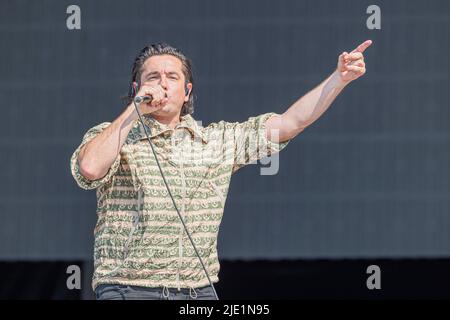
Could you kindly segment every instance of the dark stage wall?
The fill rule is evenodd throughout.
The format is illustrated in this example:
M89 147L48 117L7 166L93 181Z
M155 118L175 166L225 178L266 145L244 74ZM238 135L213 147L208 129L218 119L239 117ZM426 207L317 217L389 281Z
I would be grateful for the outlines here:
M86 261L91 259L95 220L95 193L79 190L69 172L69 159L87 129L101 122L114 120L124 108L119 99L127 90L131 64L137 52L148 43L164 41L182 49L194 61L197 99L195 117L205 125L218 120L243 121L251 116L270 111L282 112L298 98L323 80L335 69L338 55L370 38L375 43L366 52L367 74L347 88L323 117L299 136L281 153L279 173L273 176L260 176L260 167L253 165L239 171L233 178L220 233L219 254L222 259L288 259L450 257L450 165L449 59L444 58L450 47L450 1L376 1L382 11L382 30L368 30L366 9L373 1L75 1L1 1L0 6L0 94L2 121L0 127L0 179L0 259L5 261L28 260ZM81 7L81 30L71 31L66 28L66 7L75 3Z

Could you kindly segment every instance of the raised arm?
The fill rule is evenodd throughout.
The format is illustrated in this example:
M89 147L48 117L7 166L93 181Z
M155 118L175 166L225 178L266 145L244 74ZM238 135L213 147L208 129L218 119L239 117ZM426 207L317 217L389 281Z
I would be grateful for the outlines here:
M282 142L293 138L319 118L324 113L339 94L351 81L355 80L361 76L366 72L363 53L372 43L370 39L361 44L355 49L349 53L344 52L339 56L336 70L315 88L300 98L281 115L272 117L267 120L266 129L266 134L269 139L275 142ZM272 134L277 131L277 135Z

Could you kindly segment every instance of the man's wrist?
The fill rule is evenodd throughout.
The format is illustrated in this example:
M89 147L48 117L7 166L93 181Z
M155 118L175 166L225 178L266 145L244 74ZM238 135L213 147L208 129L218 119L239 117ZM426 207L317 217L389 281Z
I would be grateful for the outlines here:
M349 81L343 81L341 76L340 75L338 70L335 70L332 75L332 80L335 88L339 89L343 89L344 88L351 82Z
M133 102L132 103L128 105L126 109L126 113L128 116L128 120L133 121L137 120L138 118L138 114L136 110L136 108Z

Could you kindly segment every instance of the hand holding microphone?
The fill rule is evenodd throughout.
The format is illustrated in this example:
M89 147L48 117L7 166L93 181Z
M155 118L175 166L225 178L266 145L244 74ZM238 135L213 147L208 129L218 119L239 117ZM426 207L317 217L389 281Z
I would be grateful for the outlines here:
M160 86L154 86L142 85L139 90L135 96L134 101L139 107L140 112L143 114L148 114L158 110L164 107L168 101L167 92ZM135 82L134 85L136 91L137 85Z

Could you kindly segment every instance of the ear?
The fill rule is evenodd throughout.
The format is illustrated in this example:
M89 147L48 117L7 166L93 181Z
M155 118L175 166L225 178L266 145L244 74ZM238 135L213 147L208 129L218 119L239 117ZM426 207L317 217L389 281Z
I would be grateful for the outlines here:
M136 96L137 94L138 88L138 84L137 82L133 82L132 84L133 90L133 96Z
M187 102L189 101L189 97L193 87L192 82L191 84L190 82L186 84L186 91L187 91L185 95L184 101Z

